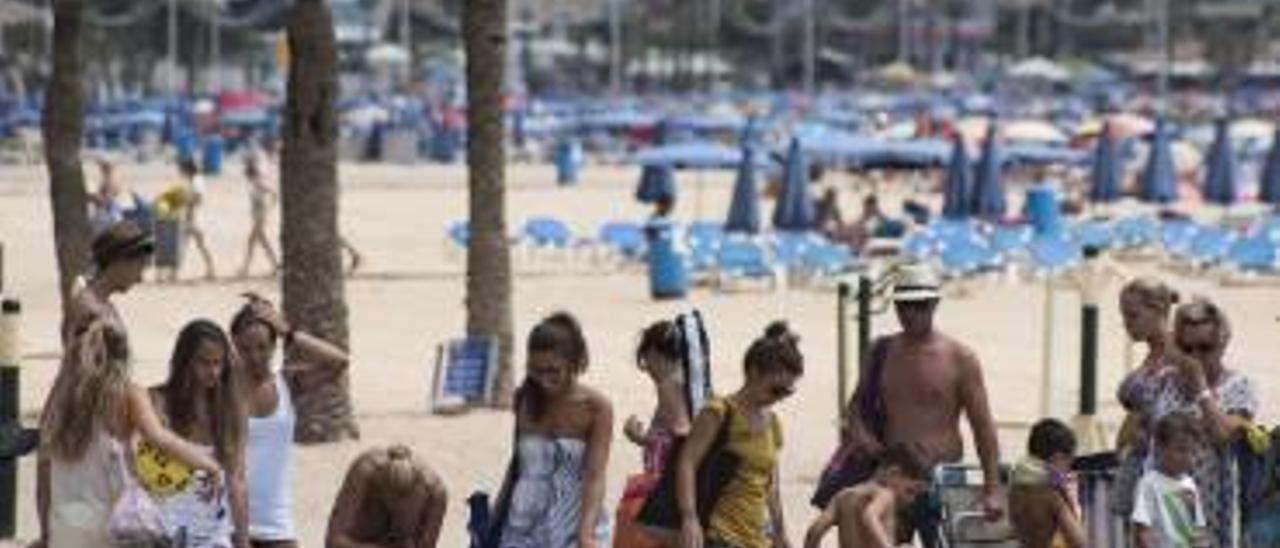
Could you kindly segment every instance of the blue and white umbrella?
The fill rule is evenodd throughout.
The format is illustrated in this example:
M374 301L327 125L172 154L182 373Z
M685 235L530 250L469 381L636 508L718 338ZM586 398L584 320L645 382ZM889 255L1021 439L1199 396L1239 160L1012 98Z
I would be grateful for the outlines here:
M993 122L988 128L986 137L983 142L981 154L975 167L974 188L971 197L970 213L979 218L994 221L1003 217L1006 210L1006 202L1001 182L1002 168L1001 151L997 134L997 125Z
M785 163L781 188L773 218L774 228L784 231L804 231L813 230L816 219L813 202L808 192L808 165L799 140L793 139Z
M970 181L970 163L963 139L958 135L953 138L951 156L944 179L944 193L943 216L948 219L957 220L967 219L969 215L968 200Z
M1091 184L1089 194L1090 201L1094 203L1109 203L1117 201L1121 198L1120 177L1120 165L1118 161L1116 144L1108 127L1105 125L1098 139L1092 161L1091 176Z
M760 229L760 216L759 199L757 187L757 167L754 160L755 150L748 146L744 151L743 162L740 164L734 188L730 207L724 228L725 232L734 232L756 235Z
M1215 136L1207 161L1207 166L1204 184L1204 197L1207 202L1222 206L1231 206L1237 201L1237 182L1238 168L1229 132L1230 122L1223 118L1216 123Z
M1169 132L1166 122L1162 119L1157 122L1151 149L1146 166L1141 175L1139 193L1139 197L1145 203L1164 204L1172 203L1178 201L1178 193L1175 166L1172 154Z

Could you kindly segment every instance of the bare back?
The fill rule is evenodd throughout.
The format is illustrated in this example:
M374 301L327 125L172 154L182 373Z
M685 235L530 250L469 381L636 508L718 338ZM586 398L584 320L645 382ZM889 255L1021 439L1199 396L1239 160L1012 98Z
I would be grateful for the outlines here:
M901 442L919 443L928 448L937 462L951 462L960 460L963 455L963 442L959 427L959 420L964 407L963 394L964 364L960 362L968 351L957 342L939 333L922 342L916 342L899 335L889 340L883 379L886 422L885 445Z
M846 490L839 494L835 500L839 543L840 548L860 548L877 545L875 537L864 522L863 517L866 510L876 496L887 492L886 488L874 483L864 483ZM876 519L884 531L891 535L897 528L897 517L894 505L890 504L880 511Z

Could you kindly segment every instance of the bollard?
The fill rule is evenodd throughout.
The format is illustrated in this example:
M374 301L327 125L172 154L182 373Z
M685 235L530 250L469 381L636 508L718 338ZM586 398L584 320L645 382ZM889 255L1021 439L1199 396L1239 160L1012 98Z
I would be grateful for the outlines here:
M19 385L19 332L18 325L21 309L19 301L12 299L5 299L0 304L0 428L16 427L18 423L20 386ZM12 539L16 534L17 466L16 458L0 460L0 539Z
M838 297L836 310L837 322L837 416L841 426L847 419L847 408L846 404L848 391L848 343L847 322L848 318L847 305L850 294L850 288L847 282L841 281L838 286ZM838 435L842 428L838 426Z
M1085 302L1082 307L1081 332L1081 359L1079 415L1095 415L1097 410L1097 376L1099 312L1097 304Z

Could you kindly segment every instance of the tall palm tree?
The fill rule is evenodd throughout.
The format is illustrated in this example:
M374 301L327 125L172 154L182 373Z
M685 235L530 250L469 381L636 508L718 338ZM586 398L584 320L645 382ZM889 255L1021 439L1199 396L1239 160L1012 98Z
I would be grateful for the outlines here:
M55 247L59 274L59 287L64 304L69 299L75 278L84 271L88 257L90 231L87 216L87 200L80 154L85 106L83 97L81 40L83 33L84 0L54 0L53 70L48 84L42 123L45 160L49 173Z
M467 256L467 332L470 337L496 337L499 352L494 404L501 406L509 405L513 390L512 353L512 286L510 256L506 235L505 204L505 167L503 101L503 85L507 55L507 0L468 0L463 7L463 34L465 46L468 107L468 143L470 238Z
M344 347L348 345L348 318L338 232L338 191L336 161L337 128L335 102L338 91L336 46L332 18L325 0L297 0L287 23L288 44L291 57L284 114L281 195L281 245L283 253L283 309L290 323ZM353 416L346 373L334 382L315 385L297 393L296 404L299 417L295 438L302 443L320 443L359 437L359 431Z

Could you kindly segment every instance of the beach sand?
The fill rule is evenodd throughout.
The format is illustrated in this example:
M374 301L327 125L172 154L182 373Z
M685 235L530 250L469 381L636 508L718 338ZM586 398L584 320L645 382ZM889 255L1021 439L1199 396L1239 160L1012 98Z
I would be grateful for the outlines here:
M464 332L464 259L444 241L445 224L466 216L465 169L459 166L343 166L341 230L365 255L363 270L346 284L351 323L351 386L363 434L361 441L298 449L293 481L301 545L320 547L332 499L352 458L368 446L398 442L414 447L447 483L451 501L440 546L466 546L466 498L474 489L495 490L510 452L511 416L483 409L460 416L433 416L427 411L435 346ZM745 290L725 294L697 288L686 302L651 302L643 269L620 269L581 258L528 257L517 252L514 305L518 349L529 328L544 315L563 308L580 317L588 338L592 363L582 381L603 389L613 400L617 419L605 509L611 514L627 475L640 469L639 451L623 439L620 426L629 414L647 418L655 401L651 388L633 364L633 347L641 327L694 306L702 310L709 324L716 388L729 392L740 383L741 359L748 344L772 319L785 318L801 336L807 370L795 396L778 407L786 432L781 467L789 533L797 546L813 513L806 502L836 439L836 297L833 289ZM1000 432L1004 460L1022 455L1025 431L1018 427L1040 415L1044 285L993 280L941 305L938 326L973 347L984 363L989 393L998 418L1011 424ZM46 177L41 167L0 169L0 240L4 243L5 293L23 300L22 409L32 421L57 369L59 311ZM241 301L237 294L252 289L274 298L279 283L264 276L250 280L142 285L118 300L136 355L135 378L147 385L162 380L177 331L188 320L203 316L225 323ZM579 187L556 188L551 167L515 165L509 169L508 218L513 231L528 216L549 215L564 219L581 236L591 236L605 219L641 220L648 212L631 199L637 168L586 167ZM1227 361L1255 379L1263 396L1262 423L1274 424L1280 417L1280 372L1273 365L1280 356L1279 291L1274 288L1222 288L1208 281L1169 276L1184 293L1208 293L1226 307L1236 332ZM236 163L229 163L230 172L210 181L207 210L202 213L221 276L238 271L247 234L248 198ZM1075 411L1078 392L1079 294L1060 291L1055 300L1051 414L1068 419ZM1115 423L1119 414L1113 393L1125 369L1125 342L1112 286L1102 306L1100 405L1104 421ZM680 174L679 218L722 219L733 183L731 173ZM118 177L145 195L153 195L175 178L170 167L121 165ZM19 538L36 535L32 459L25 459L20 471ZM192 279L202 273L197 254L188 253L185 276ZM897 324L890 314L875 317L876 333L892 331ZM855 217L858 196L847 190L843 196L846 218ZM835 184L847 186L851 179L834 175ZM1151 266L1138 265L1136 272L1154 272ZM256 272L265 273L265 261L260 257Z

